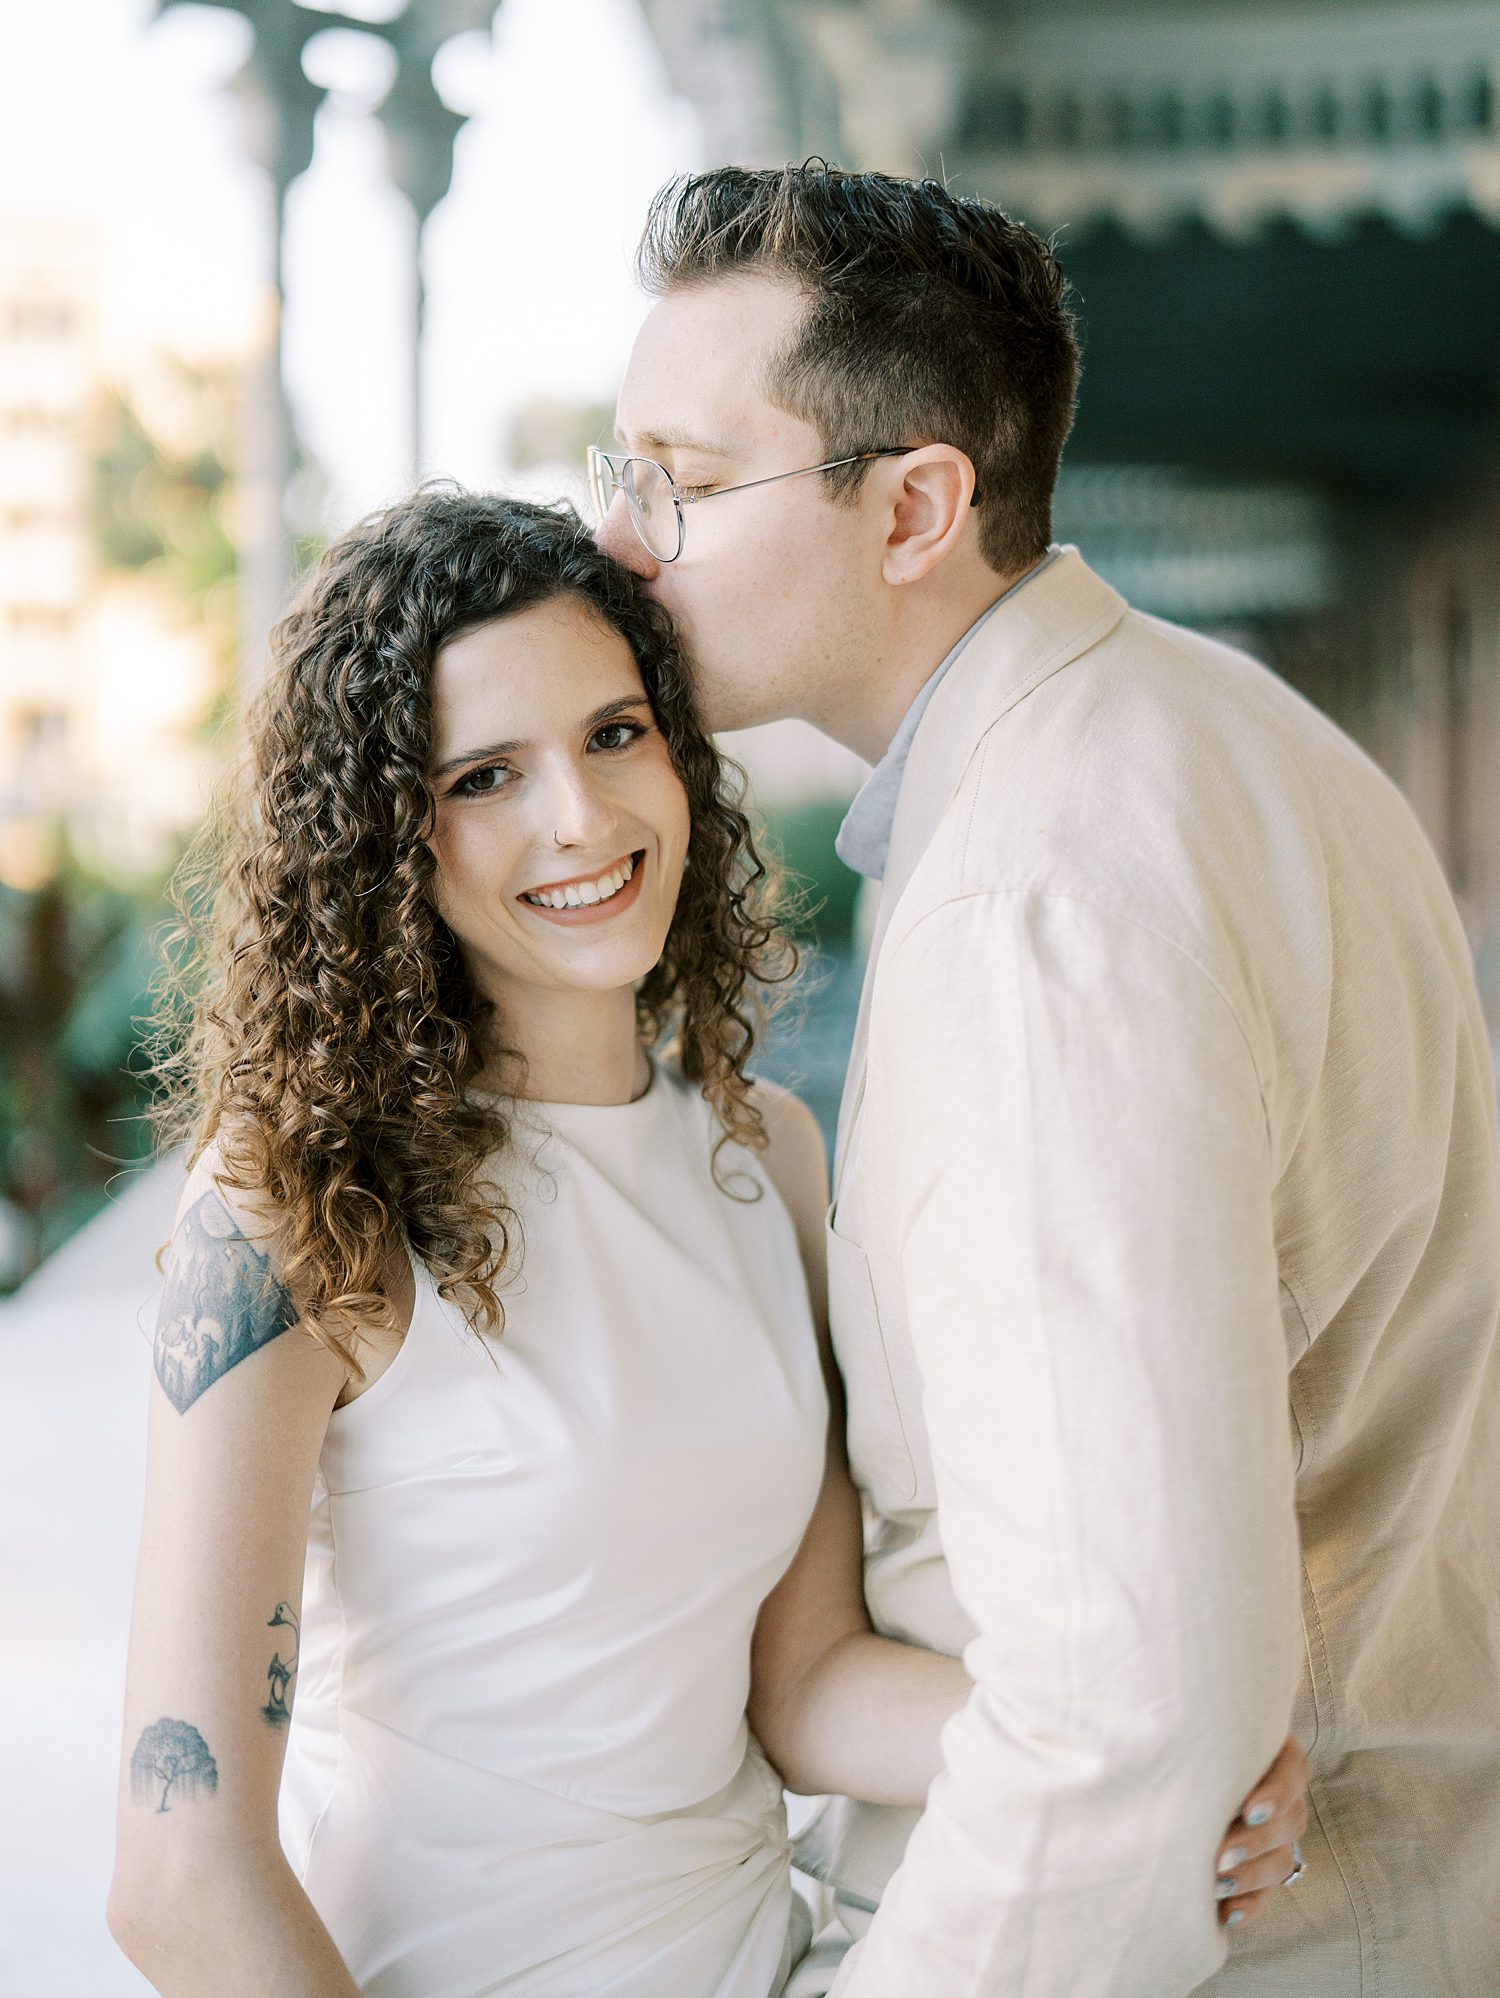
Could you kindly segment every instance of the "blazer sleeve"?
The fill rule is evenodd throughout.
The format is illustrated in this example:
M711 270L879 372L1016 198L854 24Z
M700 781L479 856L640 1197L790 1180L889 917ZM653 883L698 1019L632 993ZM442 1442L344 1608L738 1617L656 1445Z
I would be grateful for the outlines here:
M944 1767L879 1911L833 1987L839 1998L1181 1998L1222 1965L1226 1949L1213 1904L1214 1858L1223 1830L1286 1736L1301 1663L1299 1567L1267 1115L1251 1046L1221 988L1192 954L1144 924L1060 894L985 892L946 902L893 942L873 999L870 1078L889 1108L897 1248L933 1461L940 1536L956 1596L978 1633L964 1655L975 1691L943 1733Z

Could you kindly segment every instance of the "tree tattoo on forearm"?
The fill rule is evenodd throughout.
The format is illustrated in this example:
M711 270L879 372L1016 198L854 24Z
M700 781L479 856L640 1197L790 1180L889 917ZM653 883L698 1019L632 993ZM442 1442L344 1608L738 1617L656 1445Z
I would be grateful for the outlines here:
M220 1195L210 1190L187 1212L174 1235L155 1341L155 1370L164 1390L180 1414L234 1366L294 1324L298 1315L286 1290L272 1274L268 1259L244 1237Z
M290 1720L292 1687L297 1672L300 1638L299 1620L289 1603L282 1601L277 1604L275 1612L268 1622L268 1628L285 1627L290 1629L290 1659L283 1661L278 1647L267 1669L269 1688L268 1700L262 1710L265 1720L275 1728L285 1724Z
M186 1721L163 1717L143 1730L130 1760L131 1799L138 1805L152 1801L161 1785L157 1814L170 1810L168 1798L175 1786L188 1799L216 1793L218 1776L216 1763L201 1734Z

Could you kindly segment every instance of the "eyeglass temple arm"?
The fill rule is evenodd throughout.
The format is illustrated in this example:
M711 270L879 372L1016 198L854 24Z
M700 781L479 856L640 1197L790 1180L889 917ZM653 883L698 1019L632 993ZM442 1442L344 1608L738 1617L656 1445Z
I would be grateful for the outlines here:
M847 457L721 488L711 493L692 495L681 495L675 481L671 481L674 497L680 505L696 504L735 492L752 489L761 485L832 469L867 459L890 455L901 455L914 446L889 447L853 454Z
M791 478L842 467L847 464L892 455L903 455L920 447L913 444L894 447L884 447L855 454L836 460L722 488L710 493L685 495L681 493L675 481L667 474L675 505L679 508L704 502L714 498ZM980 498L977 488L971 498L971 508L980 504Z

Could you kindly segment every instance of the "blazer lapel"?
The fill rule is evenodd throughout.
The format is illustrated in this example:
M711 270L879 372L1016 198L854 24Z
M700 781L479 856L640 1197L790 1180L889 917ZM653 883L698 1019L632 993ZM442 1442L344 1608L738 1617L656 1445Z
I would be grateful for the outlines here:
M975 749L992 725L1043 681L1072 662L1113 629L1128 608L1126 601L1087 566L1075 547L1065 546L1058 558L998 610L966 646L939 683L913 737L897 803L874 933L865 970L835 1146L834 1197L836 1202L864 1089L873 985L884 938L906 888L960 784Z

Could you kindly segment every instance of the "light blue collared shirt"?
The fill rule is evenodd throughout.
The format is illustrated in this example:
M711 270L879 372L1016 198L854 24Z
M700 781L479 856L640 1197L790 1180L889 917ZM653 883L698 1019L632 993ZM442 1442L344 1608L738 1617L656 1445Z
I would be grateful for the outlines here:
M1042 572L1062 550L1054 543L1043 558L982 613L934 670L909 707L886 752L851 803L834 842L838 856L848 867L868 878L879 879L883 877L900 788L911 745L921 719L940 681L973 637L1003 604Z

